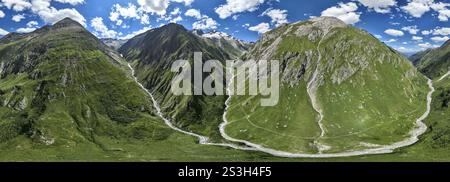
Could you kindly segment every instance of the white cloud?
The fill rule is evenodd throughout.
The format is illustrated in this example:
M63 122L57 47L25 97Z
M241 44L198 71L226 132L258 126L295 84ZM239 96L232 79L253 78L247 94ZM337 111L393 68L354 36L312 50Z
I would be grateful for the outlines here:
M418 46L422 48L422 49L426 49L440 47L437 45L433 45L427 42L425 43L418 44Z
M137 0L138 4L140 5L140 9L148 13L160 15L164 15L167 13L166 11L170 4L170 2L183 3L184 3L185 6L187 6L191 5L194 1L195 0Z
M414 36L413 35L412 40L419 41L423 40L423 37L418 36Z
M28 33L32 32L36 30L36 28L32 27L28 27L24 28L20 28L16 30L16 32L21 33Z
M393 29L388 29L383 32L389 35L397 37L405 35L404 34L402 31Z
M192 25L194 29L198 29L202 30L207 29L217 29L218 23L214 20L213 19L208 17L209 18L202 18L202 19L198 21L193 23L193 25Z
M184 3L186 7L187 6L191 5L194 1L195 0L171 0L174 2L180 3Z
M38 26L38 22L36 21L30 21L25 25L28 27L34 27Z
M18 15L14 15L12 18L13 21L15 22L19 22L23 19L25 19L25 16L22 14L16 14Z
M432 10L436 11L438 13L438 17L439 21L448 21L450 17L450 11L449 6L450 8L450 3L436 2L435 4L434 0L409 0L408 4L407 5L402 7L401 9L408 13L412 16L418 18L422 17L422 15Z
M31 12L39 16L46 23L55 23L67 17L72 19L78 22L84 26L86 26L86 21L84 17L77 10L73 8L57 9L54 7L50 6L51 0L32 0L30 6L23 6L27 8L23 9L23 10L27 9L31 9ZM15 8L18 4L11 4L11 7ZM14 1L12 0L7 0L10 1ZM24 0L20 0L18 1L22 1ZM67 3L69 2L68 0Z
M170 2L168 1L170 0L138 0L138 3L144 11L149 13L161 15L165 15L166 14L166 10L168 7Z
M114 4L110 13L109 19L113 22L115 22L118 26L122 25L123 21L122 18L125 19L139 19L144 24L149 23L149 19L148 15L146 16L147 17L139 15L141 14L138 9L137 6L131 3L128 3L128 5L126 7L119 4Z
M81 25L86 26L86 21L84 17L75 9L74 8L70 9L61 9L59 10L53 7L48 8L48 9L40 11L37 13L40 17L40 18L44 20L45 22L54 24L55 23L67 17L72 19L80 23Z
M8 34L9 32L1 28L0 29L0 36L3 36Z
M415 53L419 51L420 51L420 50L409 48L404 47L401 47L397 48L398 51L404 53Z
M37 21L29 21L26 25L26 27L17 29L16 32L21 33L29 33L35 31L37 29L38 23Z
M359 2L370 9L373 9L375 12L380 13L388 13L391 11L391 7L393 7L397 4L395 0L356 0Z
M383 36L377 34L373 36L377 37L375 38L381 39L382 37Z
M425 30L421 32L423 36L424 35L429 35L433 33L433 32L429 30Z
M2 4L8 8L9 9L11 9L15 11L23 11L31 7L33 5L28 1L30 0L1 0Z
M432 37L431 40L435 42L444 42L450 39L449 38L448 36L438 37L440 36L434 36L436 37Z
M0 18L4 18L5 17L5 13L1 10L0 11Z
M438 35L445 36L450 35L450 27L445 27L441 28L437 28L432 31L433 35Z
M151 26L147 26L149 27L145 27L139 30L133 32L125 36L119 37L119 39L124 40L130 39L140 34L147 32L147 31L152 29Z
M146 25L150 24L150 19L148 15L147 14L143 14L140 18L140 20L141 24Z
M185 16L197 18L195 19L201 19L202 17L202 16L199 10L194 9L190 9L185 12Z
M96 17L91 20L91 27L93 27L95 31L94 33L95 33L101 38L114 38L117 36L117 32L113 30L109 30L105 24L103 22L103 18L99 17Z
M335 17L343 21L348 24L354 24L360 21L360 13L358 12L356 12L358 8L359 7L355 4L357 3L350 2L345 4L340 2L338 6L331 7L325 10L321 13L321 16L328 16Z
M450 3L444 3L440 2L438 3L433 3L431 6L432 9L438 12L438 19L441 21L445 21L445 22L449 20L450 16L450 9L447 8L450 6Z
M270 25L267 23L260 23L260 24L247 28L251 31L254 31L259 33L260 34L266 33L266 32L270 31Z
M169 14L173 15L177 15L181 14L181 12L180 8L176 8Z
M416 27L418 26L406 26L408 27L403 27L402 30L406 31L413 35L415 35L421 30Z
M229 17L235 14L245 12L252 12L258 9L258 6L263 3L264 3L265 0L227 0L226 3L221 5L215 9L215 11L219 16L222 20Z
M184 19L180 16L177 16L177 17L170 20L171 23L176 23L183 20Z
M270 8L268 9L262 13L262 16L269 16L271 19L271 21L273 24L274 22L277 27L281 25L281 24L288 23L287 16L287 12L289 11L285 10L277 9L272 9Z
M410 0L406 6L401 7L401 9L408 13L412 16L418 18L419 18L424 14L429 11L430 11L430 6L433 1L434 0Z
M84 0L54 0L57 2L63 3L67 3L73 5L81 4L85 3Z
M386 43L390 43L398 41L395 39L390 39L386 41L383 41Z
M185 12L185 16L190 17L192 17L198 20L192 24L193 29L198 29L202 30L209 29L217 29L218 25L219 25L215 20L211 18L206 15L202 15L200 11L196 9L190 9Z

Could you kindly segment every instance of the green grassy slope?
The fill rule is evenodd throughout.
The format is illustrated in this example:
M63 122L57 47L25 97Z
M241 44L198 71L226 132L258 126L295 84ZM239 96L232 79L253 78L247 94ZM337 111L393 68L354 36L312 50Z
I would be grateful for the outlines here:
M281 64L283 86L280 95L280 104L274 107L259 107L261 97L234 96L232 101L228 117L230 122L225 131L232 137L246 140L263 145L270 148L297 153L317 153L322 145L332 147L323 152L330 153L358 150L377 147L390 144L407 138L414 125L415 120L425 112L427 88L426 81L403 56L392 50L366 32L340 24L332 25L329 30L320 27L327 23L303 22L277 28L265 35L250 52L246 57L258 60L272 59L280 60ZM321 130L318 126L318 114L313 108L307 92L307 87L313 77L314 71L318 70L319 75L316 81L318 88L316 92L318 103L324 114L323 124L325 129L325 136L320 137ZM318 141L320 145L314 145Z
M211 137L214 141L220 141L221 139L218 129L218 125L222 122L222 116L224 108L225 96L214 96L210 97L202 96L174 96L171 92L171 83L176 74L170 71L172 63L180 59L193 61L194 52L203 52L203 61L214 59L222 61L230 59L229 54L211 44L194 34L188 31L180 25L174 24L170 24L157 29L151 30L132 39L122 46L118 51L129 61L133 63L139 81L154 94L164 113L179 127L189 131L193 131L200 134Z
M154 114L154 109L149 97L134 81L129 70L113 51L108 48L76 22L66 19L52 26L48 26L26 35L13 35L1 40L0 51L1 76L0 81L0 161L56 161L63 160L88 161L111 160L171 160L188 159L205 160L220 153L225 158L235 155L235 151L214 147L195 145L195 138L180 134L167 127L161 119Z

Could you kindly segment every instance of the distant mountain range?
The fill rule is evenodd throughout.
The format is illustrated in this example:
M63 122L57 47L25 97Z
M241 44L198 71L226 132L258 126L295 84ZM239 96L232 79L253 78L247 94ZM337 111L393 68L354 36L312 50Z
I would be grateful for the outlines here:
M432 78L435 78L443 75L447 73L450 69L450 41L445 42L441 47L420 52L410 57L410 59L418 68L422 73Z

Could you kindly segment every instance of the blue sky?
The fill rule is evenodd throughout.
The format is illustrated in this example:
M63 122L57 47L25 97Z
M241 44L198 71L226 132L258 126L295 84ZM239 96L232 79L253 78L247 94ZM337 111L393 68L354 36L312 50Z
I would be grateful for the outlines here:
M261 34L283 23L289 23L306 20L315 16L334 16L341 19L347 23L366 30L375 35L382 41L401 52L410 53L425 49L439 46L447 40L450 35L450 0L345 0L339 1L329 0L193 0L0 0L0 36L10 32L29 32L46 24L51 24L65 17L70 17L80 22L90 31L101 38L109 37L114 38L129 38L148 29L155 28L170 22L175 22L183 25L189 29L197 28L205 31L218 30L247 41L256 41Z

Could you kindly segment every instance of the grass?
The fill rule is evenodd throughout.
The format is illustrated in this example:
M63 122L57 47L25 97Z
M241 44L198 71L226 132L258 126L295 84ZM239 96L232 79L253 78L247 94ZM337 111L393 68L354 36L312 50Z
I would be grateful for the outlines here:
M0 63L9 63L0 78L0 161L192 161L263 161L318 162L341 161L450 161L449 147L450 133L448 104L450 84L449 78L435 84L437 89L434 97L432 114L425 121L430 128L417 144L400 149L391 154L322 159L292 158L281 158L258 152L241 151L223 147L200 145L196 138L179 133L171 129L157 116L148 96L134 81L127 69L109 57L95 38L81 29L72 27L61 30L53 30L39 38L20 40L0 46ZM371 55L377 55L381 59L374 59L372 72L359 75L366 80L383 80L389 83L361 81L353 78L337 87L327 82L319 92L322 105L327 105L324 123L331 129L330 136L341 135L356 130L366 129L378 124L380 128L373 132L369 131L355 137L347 137L342 144L337 141L323 141L344 148L353 145L362 137L366 141L389 142L403 137L404 133L410 129L412 120L423 113L423 100L410 100L405 98L425 98L426 84L420 76L409 72L410 65L405 65L397 56L389 57L384 46L371 50L359 50L358 46L364 43L372 44L363 36L359 44L353 44L349 49L363 51ZM285 84L281 89L281 103L273 108L259 108L260 95L253 98L234 96L228 118L232 122L226 130L231 135L283 150L299 152L317 152L308 144L320 133L315 121L317 114L313 109L306 93L306 78L312 73L310 68L296 85ZM216 128L221 121L224 97L190 97L176 98L164 94L167 88L162 85L173 76L147 67L135 66L142 69L137 72L140 80L145 80L146 86L158 90L155 94L166 110L187 119L176 122L183 128L220 139ZM298 44L290 38L277 55L307 49L314 51L316 42L308 44ZM358 117L353 117L352 111L361 104L354 100L364 100L367 105ZM324 47L324 57L332 57L333 47ZM301 68L302 64L290 61L289 68ZM334 115L334 111L350 111L348 115ZM353 40L331 40L326 45L337 45L333 41L344 42ZM334 127L333 120L340 120L343 127ZM350 30L347 34L354 36L360 35L356 30ZM362 116L369 117L364 123L355 122L363 120ZM325 64L331 59L323 59L321 64ZM364 83L366 89L355 86ZM397 71L413 75L408 77ZM344 58L355 56L342 54ZM325 77L333 77L330 71ZM392 138L384 137L387 132ZM389 97L396 100L382 100ZM343 61L342 57L333 61ZM381 119L386 122L375 122ZM135 54L141 51L131 51ZM387 54L373 54L383 52Z
M318 153L317 149L313 142L317 140L321 143L331 147L326 153L333 153L373 148L369 145L388 145L408 138L416 120L425 112L426 102L426 95L429 90L426 84L426 79L418 73L408 61L366 33L353 28L336 28L330 32L328 37L322 41L320 46L321 60L317 63L318 57L317 48L320 40L294 36L290 33L283 35L284 39L277 47L276 54L271 59L281 60L282 68L282 77L289 73L296 73L304 69L305 71L296 82L292 77L284 81L280 94L280 104L274 107L259 107L260 97L242 96L233 97L228 117L231 123L227 126L226 131L232 137L249 141L279 150L297 153ZM323 81L317 92L318 102L324 113L324 118L322 122L326 131L324 138L319 138L321 130L318 126L318 114L312 107L306 87L317 65L323 77ZM286 58L286 55L294 55L294 58Z

